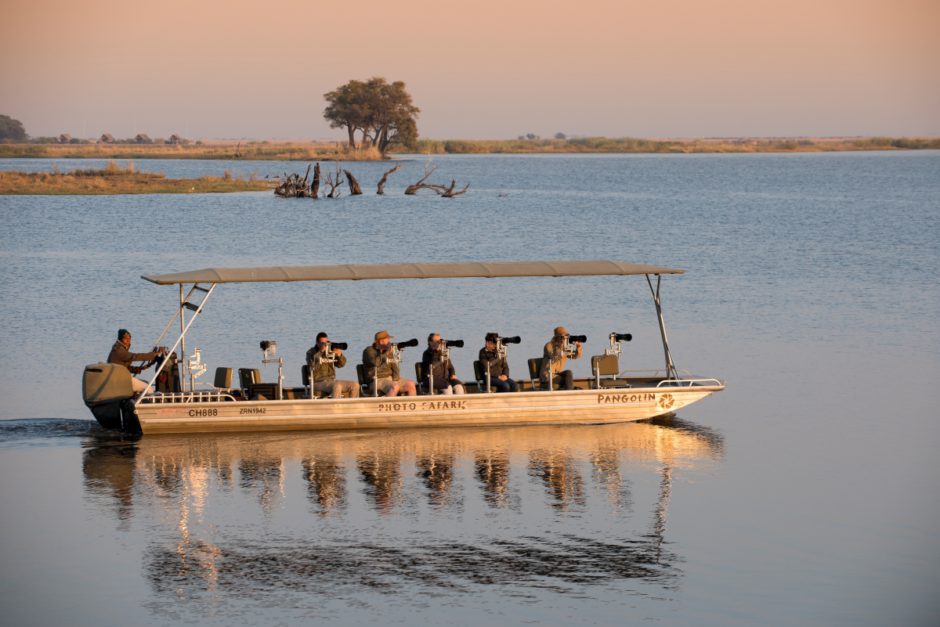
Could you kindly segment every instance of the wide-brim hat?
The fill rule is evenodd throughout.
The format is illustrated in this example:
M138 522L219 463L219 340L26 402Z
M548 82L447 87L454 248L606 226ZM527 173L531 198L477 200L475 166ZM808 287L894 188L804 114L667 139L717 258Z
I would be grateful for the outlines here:
M374 337L375 341L379 341L385 339L391 339L392 337L387 330L382 330L377 332Z

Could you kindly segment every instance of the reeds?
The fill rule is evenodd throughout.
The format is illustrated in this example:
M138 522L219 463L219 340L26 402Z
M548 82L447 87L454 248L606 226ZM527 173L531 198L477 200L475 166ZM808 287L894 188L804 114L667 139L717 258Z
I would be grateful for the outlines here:
M0 172L0 195L71 195L126 194L189 193L213 193L268 190L273 187L273 182L259 181L253 176L246 180L234 177L227 169L222 177L203 177L196 179L167 179L163 173L136 172L132 162L123 167L112 161L105 168L98 170L76 170L64 173L58 171L34 173L12 172Z
M940 149L940 138L895 138L885 137L863 138L724 138L677 140L657 140L630 138L586 137L563 139L467 140L419 140L417 152L424 154L461 154L592 153L746 153L769 152L812 152L931 149Z

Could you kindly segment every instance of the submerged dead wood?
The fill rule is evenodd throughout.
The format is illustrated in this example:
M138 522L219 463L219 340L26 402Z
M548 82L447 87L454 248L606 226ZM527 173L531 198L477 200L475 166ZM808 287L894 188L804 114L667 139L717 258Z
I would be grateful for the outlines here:
M317 162L314 167L314 175L313 180L311 186L311 197L315 199L319 198L320 176L320 164L321 163Z
M285 175L273 192L277 195L283 197L300 198L312 196L310 189L307 184L310 172L309 164L305 174L302 179L298 174Z
M384 187L387 181L389 175L397 171L401 166L400 162L393 168L385 172L380 180L377 185L377 195L384 195Z
M362 191L358 181L349 170L344 169L343 172L345 175L349 184L350 191L350 195L362 195Z
M415 183L407 187L404 193L406 195L415 195L418 190L431 187L424 182L437 170L436 166L432 167L426 167L424 176Z
M339 198L341 191L339 189L343 182L339 166L337 163L335 173L327 173L325 184L330 188L328 193L326 195L327 198Z
M431 185L430 188L439 193L440 196L448 198L463 194L467 192L469 188L469 182L464 188L459 191L455 191L456 185L455 179L452 179L451 184L447 187L436 185Z
M451 198L466 193L469 188L469 184L465 185L460 191L456 190L456 180L452 179L450 186L425 182L434 172L437 167L430 167L425 169L425 175L415 183L409 186L405 191L405 195L415 195L419 189L428 189L432 190L442 197Z

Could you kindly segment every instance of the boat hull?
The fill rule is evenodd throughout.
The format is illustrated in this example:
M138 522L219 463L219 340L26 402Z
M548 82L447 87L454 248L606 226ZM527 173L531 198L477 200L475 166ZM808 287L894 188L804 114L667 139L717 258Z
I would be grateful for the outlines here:
M636 421L666 415L723 389L723 385L704 386L631 388L443 396L427 396L387 398L271 400L227 402L144 402L137 405L136 412L141 432L145 434L170 433L247 432L297 430L387 429L421 427L459 427L588 424Z

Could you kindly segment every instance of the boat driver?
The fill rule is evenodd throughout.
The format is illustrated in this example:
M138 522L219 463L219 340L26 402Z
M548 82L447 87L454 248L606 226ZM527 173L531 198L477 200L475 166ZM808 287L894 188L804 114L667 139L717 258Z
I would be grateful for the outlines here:
M374 343L364 350L362 360L369 385L370 391L374 393L373 385L377 385L379 394L393 397L401 394L411 396L417 396L415 381L401 378L398 363L395 359L391 359L392 353L391 341L392 337L386 330L381 330L374 335Z
M309 370L312 392L328 395L332 398L350 397L355 398L359 396L359 387L356 382L336 379L336 367L345 367L347 359L340 348L330 343L327 332L320 332L316 337L316 345L308 350L306 354L306 359Z
M157 357L164 353L166 349L160 348L148 353L133 353L129 351L132 338L131 334L126 328L118 331L117 338L107 358L107 362L123 366L133 374L138 374L152 366L156 361ZM134 393L145 392L148 388L147 383L135 377L131 377L132 389ZM148 362L141 366L134 366L133 362Z
M569 333L565 327L559 326L554 329L554 337L544 346L542 363L540 373L540 380L544 389L549 389L549 377L552 381L551 385L553 390L574 390L573 375L570 370L563 370L567 358L565 347ZM574 342L575 352L571 357L576 360L582 356L582 342Z

